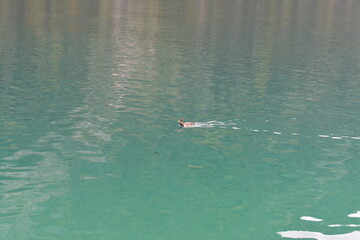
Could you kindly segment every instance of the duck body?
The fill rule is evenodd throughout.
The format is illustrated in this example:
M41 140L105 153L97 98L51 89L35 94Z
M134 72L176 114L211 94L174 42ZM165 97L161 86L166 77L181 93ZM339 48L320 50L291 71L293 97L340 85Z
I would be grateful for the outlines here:
M183 121L185 120L181 119L179 121L178 119L179 126L182 127L193 127L197 125L197 123L195 122L185 122Z

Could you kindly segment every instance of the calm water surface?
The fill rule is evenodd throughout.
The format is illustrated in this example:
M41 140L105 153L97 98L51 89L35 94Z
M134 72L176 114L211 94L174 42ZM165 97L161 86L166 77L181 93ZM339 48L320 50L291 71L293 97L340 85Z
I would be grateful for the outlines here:
M285 1L281 0L169 1L122 0L84 1L2 0L0 7L0 238L6 240L70 239L179 240L317 239L324 240L360 239L360 114L360 2L356 0ZM200 122L199 127L181 130L176 123L181 116L186 120Z

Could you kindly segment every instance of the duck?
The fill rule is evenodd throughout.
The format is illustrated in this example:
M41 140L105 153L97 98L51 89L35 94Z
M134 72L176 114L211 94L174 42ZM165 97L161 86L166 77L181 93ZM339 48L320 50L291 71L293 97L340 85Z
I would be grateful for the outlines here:
M198 123L194 122L184 122L184 120L183 119L179 119L178 122L180 127L191 127L196 125Z

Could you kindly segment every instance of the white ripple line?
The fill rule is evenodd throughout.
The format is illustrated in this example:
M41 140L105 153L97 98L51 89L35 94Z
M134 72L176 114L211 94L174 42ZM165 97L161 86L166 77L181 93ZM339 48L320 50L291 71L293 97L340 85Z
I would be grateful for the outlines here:
M340 137L330 137L333 139L339 140L343 138Z

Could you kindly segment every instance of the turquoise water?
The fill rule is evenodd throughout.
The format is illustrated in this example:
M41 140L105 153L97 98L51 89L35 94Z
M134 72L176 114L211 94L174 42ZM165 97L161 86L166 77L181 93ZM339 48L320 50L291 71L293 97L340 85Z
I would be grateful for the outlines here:
M2 0L0 6L0 238L6 240L70 239L183 240L311 239L359 239L360 229L360 173L360 123L358 109L360 98L360 1L354 0L284 1L280 0L198 1L123 0L81 1ZM177 124L179 118L200 123L197 128L180 129Z

